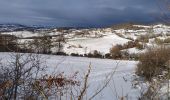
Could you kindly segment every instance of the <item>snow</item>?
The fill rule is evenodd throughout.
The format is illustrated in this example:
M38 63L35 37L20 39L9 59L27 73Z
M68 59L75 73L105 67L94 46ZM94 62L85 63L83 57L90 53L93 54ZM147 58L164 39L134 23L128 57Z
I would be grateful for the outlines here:
M92 70L91 71L89 78L88 84L89 86L87 90L87 99L93 95L99 87L103 86L103 85L106 80L106 76L110 75L111 73L115 72L112 77L110 82L107 86L99 95L94 98L94 100L120 100L121 97L124 96L122 97L128 96L128 99L131 100L137 100L137 97L140 96L140 90L132 87L132 82L134 78L134 73L136 66L137 62L133 61L129 61L121 60L123 61L115 60L103 59L85 58L77 57L61 56L47 55L43 55L41 56L48 59L46 59L47 67L46 72L43 73L51 74L55 72L63 72L67 75L70 75L77 71L79 72L79 76L78 79L83 80L83 78L87 72L89 64L91 63ZM5 62L4 60L8 60L10 56L9 57L9 53L0 53L0 58L3 58L3 63Z
M36 32L24 31L15 31L17 32L13 31L15 32L4 32L0 34L5 34L14 35L18 37L23 38L36 37L41 36L45 33ZM44 34L53 35L57 35L61 33L57 32L49 32L51 33L46 33Z
M69 54L72 53L84 54L86 53L93 52L95 50L100 51L100 52L105 54L108 53L109 53L110 49L113 45L119 44L123 44L128 42L130 40L123 38L122 38L114 34L108 33L109 35L99 38L88 38L72 39L68 40L68 42L66 46L65 44L64 51ZM69 47L69 46L75 46L70 48ZM78 46L82 46L81 48Z
M143 53L147 50L146 49L140 50L135 47L133 48L131 48L123 50L124 51L126 51L130 54L136 54Z
M167 100L167 98L169 98L168 96L170 96L170 90L169 87L170 87L170 84L169 84L170 83L170 80L168 80L167 82L164 83L164 84L162 84L162 86L158 92L158 93L160 96L162 100ZM168 81L169 81L169 82Z
M18 37L22 37L20 38L24 37L27 38L25 37L30 37L39 36L40 34L39 33L35 33L27 31L20 31L16 32L5 32L0 34L5 34L14 35Z
M140 25L133 25L135 26L145 28L150 28L152 26Z

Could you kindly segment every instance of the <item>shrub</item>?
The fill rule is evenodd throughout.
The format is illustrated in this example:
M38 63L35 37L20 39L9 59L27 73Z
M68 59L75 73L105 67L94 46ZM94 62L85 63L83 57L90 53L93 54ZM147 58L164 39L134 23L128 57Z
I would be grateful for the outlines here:
M132 53L134 54L129 54L129 59L132 60L139 60L139 54Z
M13 35L3 34L4 35L0 34L0 52L12 52L16 51L16 52L20 51L20 49L19 45L17 41L17 37Z
M122 46L124 47L122 48L126 49L135 47L136 43L132 41L130 41L128 42Z
M164 40L159 38L155 38L155 42L158 44L170 43L170 38L168 38L164 39Z
M110 59L111 57L110 53L106 53L108 54L105 54L105 58L106 58Z
M128 51L121 51L122 59L129 59L129 55L130 55Z
M138 42L140 41L130 41L120 47L119 45L120 49L120 50L132 48L136 47L137 48L141 50L142 49L144 49L142 44L140 43Z
M137 40L137 41L147 43L149 42L149 38L151 38L151 36L147 35L142 35L138 37Z
M163 40L159 38L155 38L155 43L161 45L159 44L163 44Z
M128 39L132 41L133 41L135 40L131 37L127 37L126 39Z
M139 56L139 61L140 61L137 66L136 73L137 74L140 76L142 76L146 78L147 80L151 80L153 77L157 77L157 76L162 74L162 72L167 70L167 68L168 68L166 64L168 61L169 59L170 61L170 48L160 47L162 48L152 48L148 50L148 51L144 53Z
M103 58L103 56L99 51L95 50L91 53L91 52L87 54L87 57L96 58Z
M122 58L120 46L119 48L119 45L115 45L117 46L113 46L110 50L111 57L114 59L118 59Z
M68 55L64 52L57 52L56 55L61 55L65 56Z
M79 54L75 53L71 53L71 56L78 56L76 57L81 56Z
M94 50L93 55L95 58L103 58L102 54L98 51L96 50Z
M170 38L166 38L164 41L164 43L170 43Z
M88 53L87 56L88 57L93 57L93 54L92 53Z
M143 44L137 43L136 46L136 48L140 50L144 49Z

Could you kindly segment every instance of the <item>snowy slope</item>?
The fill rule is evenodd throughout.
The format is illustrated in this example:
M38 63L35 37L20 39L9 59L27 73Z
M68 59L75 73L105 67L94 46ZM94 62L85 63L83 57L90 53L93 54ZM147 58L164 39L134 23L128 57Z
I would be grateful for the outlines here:
M110 48L114 45L119 44L123 44L128 42L130 40L122 38L118 36L115 34L109 34L108 32L109 35L99 38L89 38L71 39L67 41L69 42L65 45L64 50L66 52L69 54L71 53L86 54L84 53L94 52L92 51L97 50L104 54L109 53Z
M110 75L112 72L116 72L113 75L109 84L98 96L93 99L96 100L120 100L120 97L129 95L128 96L128 99L131 100L137 100L137 98L140 94L140 90L133 88L132 85L133 77L137 62L133 61L123 61L103 59L86 58L76 57L53 56L52 56L53 55L42 55L43 58L46 58L47 67L46 72L43 73L51 74L55 72L63 72L67 75L72 75L73 73L78 71L79 73L78 79L83 80L83 78L87 72L89 64L91 63L92 70L91 71L89 78L88 84L89 86L87 92L87 100L98 88L99 87L103 86L103 85L106 80L106 76ZM0 53L0 58L3 58L3 63L10 59L9 53Z
M25 38L30 37L39 36L40 34L39 33L35 33L28 31L16 31L18 32L13 31L15 32L4 32L0 34L5 34L14 35L21 38L24 37Z

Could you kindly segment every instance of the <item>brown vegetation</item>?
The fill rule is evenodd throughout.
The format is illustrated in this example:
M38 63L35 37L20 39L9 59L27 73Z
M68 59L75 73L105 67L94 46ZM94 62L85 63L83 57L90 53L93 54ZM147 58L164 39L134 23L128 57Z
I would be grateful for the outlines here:
M1 34L0 35L0 52L7 52L12 51L10 52L15 51L16 51L18 47L17 46L17 37L13 35Z
M170 43L170 38L163 39L155 38L155 42L160 45Z
M130 23L126 23L124 24L120 24L112 26L113 29L123 29L136 30L145 29L141 27L133 26L136 24Z
M160 48L154 48L148 49L148 51L140 55L139 60L140 61L136 70L136 74L139 74L137 75L142 76L146 78L147 80L151 80L153 77L157 77L157 76L162 74L163 71L167 71L168 69L167 63L169 59L170 61L170 48L162 47Z

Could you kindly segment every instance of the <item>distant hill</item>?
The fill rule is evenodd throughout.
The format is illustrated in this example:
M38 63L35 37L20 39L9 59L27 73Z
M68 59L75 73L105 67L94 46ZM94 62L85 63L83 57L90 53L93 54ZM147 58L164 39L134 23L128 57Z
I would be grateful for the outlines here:
M143 29L143 27L142 27L133 26L137 24L138 23L124 23L122 24L118 24L111 26L111 28L116 30L117 29L122 29L135 30Z
M33 26L29 26L18 24L0 24L0 32L9 32L18 31L22 31L26 30L27 31L35 31L35 30L44 28L45 27Z

